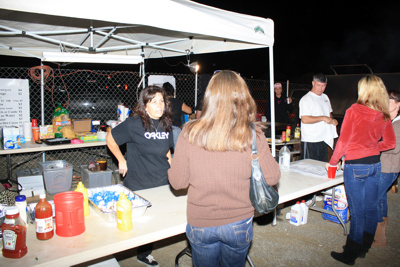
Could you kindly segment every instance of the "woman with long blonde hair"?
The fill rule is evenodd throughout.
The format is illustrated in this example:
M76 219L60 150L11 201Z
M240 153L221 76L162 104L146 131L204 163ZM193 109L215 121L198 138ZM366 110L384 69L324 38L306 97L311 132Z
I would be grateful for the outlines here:
M346 264L353 265L357 257L365 257L373 242L378 219L377 205L378 199L378 183L381 172L381 167L380 156L381 152L394 148L396 143L394 131L391 123L389 111L389 98L383 81L378 77L374 75L368 75L359 80L358 86L358 98L357 103L353 104L346 112L341 128L341 133L330 161L327 165L337 165L342 156L345 156L344 175L344 181L351 218L350 228L350 232L348 236L342 253L330 252L333 258Z
M176 189L188 188L187 223L186 233L192 249L192 257L194 266L245 266L246 256L253 236L252 221L254 210L250 200L249 192L250 188L252 131L250 125L255 122L256 105L244 80L236 72L224 70L214 74L209 83L203 99L202 115L199 119L188 122L184 127L179 137L171 167L168 172L170 184ZM272 156L265 135L256 123L257 146L260 164L267 183L271 185L277 184L280 178L280 172L278 164Z

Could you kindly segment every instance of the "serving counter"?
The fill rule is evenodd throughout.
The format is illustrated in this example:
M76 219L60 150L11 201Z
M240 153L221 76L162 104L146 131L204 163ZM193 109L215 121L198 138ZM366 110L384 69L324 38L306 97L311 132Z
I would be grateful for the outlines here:
M73 237L60 237L56 235L51 239L46 241L40 241L36 239L34 225L29 225L27 233L27 241L28 253L20 259L8 259L0 256L0 263L5 266L69 266L99 258L142 245L160 240L184 233L186 228L186 207L187 197L185 191L172 191L169 185L150 189L137 191L137 194L150 201L152 206L148 208L144 215L133 220L133 230L126 232L121 231L117 229L116 223L109 223L104 220L92 210L89 216L85 217L86 230L83 234ZM279 185L280 203L284 203L304 196L337 186L343 183L343 177L339 176L333 179L305 175L290 171L283 171ZM313 160L303 160L304 163L323 167L326 163Z

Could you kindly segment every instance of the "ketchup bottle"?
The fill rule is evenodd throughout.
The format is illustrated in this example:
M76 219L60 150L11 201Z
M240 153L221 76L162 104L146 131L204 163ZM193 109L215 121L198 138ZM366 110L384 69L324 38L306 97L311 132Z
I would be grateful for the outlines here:
M36 206L35 209L35 215L36 233L37 239L42 240L47 240L53 237L54 233L53 214L52 207L50 203L46 200L46 195L44 194L40 194L40 200Z
M3 247L2 251L3 257L12 258L20 258L27 254L26 237L26 225L24 221L19 217L19 209L15 206L7 207L6 212L6 217L4 223L0 226L3 237Z

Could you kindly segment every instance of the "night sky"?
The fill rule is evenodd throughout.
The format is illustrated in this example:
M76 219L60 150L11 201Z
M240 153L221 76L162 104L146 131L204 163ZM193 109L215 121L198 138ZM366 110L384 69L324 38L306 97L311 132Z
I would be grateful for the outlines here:
M198 0L196 2L235 12L274 19L275 27L274 62L275 80L309 83L313 74L320 72L327 74L333 74L330 65L341 65L367 64L375 73L400 72L400 2L381 1L368 3L364 1L293 1L243 0ZM262 79L269 79L268 49L250 50L191 56L191 62L197 60L201 66L200 73L211 73L217 69L231 69L241 73L243 77ZM147 60L146 72L185 73L189 70L180 63L187 63L185 57ZM13 60L10 65L2 60L1 66L12 66L20 64L17 60ZM41 63L37 60L26 68L37 65ZM357 70L366 71L365 67ZM337 70L345 71L346 67Z
M239 1L198 0L197 2L240 13L274 19L275 27L274 62L275 80L284 80L288 79L302 81L318 71L327 74L333 74L329 67L335 65L367 64L374 73L400 72L400 4L397 0L390 3L383 3L388 1L373 1L369 3L365 1L269 1L253 0ZM223 61L211 62L218 57L210 57L206 64L208 68L231 67L248 77L267 78L268 74L268 63L266 59L263 63L262 58L268 58L268 49L258 49L250 51L230 52L219 56ZM228 61L230 66L225 65L224 61ZM345 67L336 70L345 71ZM353 72L357 68L350 68ZM358 69L365 71L365 67Z

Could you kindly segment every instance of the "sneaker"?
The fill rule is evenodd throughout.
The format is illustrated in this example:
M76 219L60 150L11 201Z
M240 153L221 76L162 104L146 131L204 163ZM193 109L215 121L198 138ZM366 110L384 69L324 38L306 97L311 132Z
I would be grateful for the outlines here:
M156 261L152 255L148 255L146 258L142 259L137 259L138 262L144 264L148 266L157 267L159 266L157 261Z

